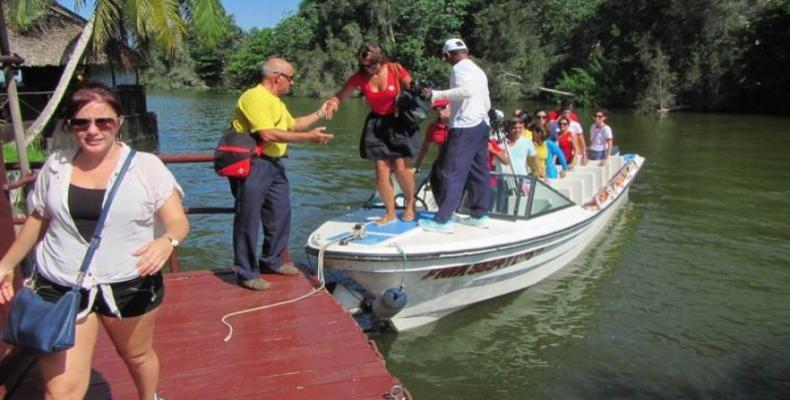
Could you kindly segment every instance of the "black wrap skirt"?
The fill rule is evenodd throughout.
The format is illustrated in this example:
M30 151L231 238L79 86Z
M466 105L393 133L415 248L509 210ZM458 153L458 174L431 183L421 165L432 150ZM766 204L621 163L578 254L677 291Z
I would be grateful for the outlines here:
M364 159L386 159L401 158L405 157L412 158L416 157L420 146L420 141L419 128L408 128L393 115L383 116L370 112L364 124L360 140L360 156Z

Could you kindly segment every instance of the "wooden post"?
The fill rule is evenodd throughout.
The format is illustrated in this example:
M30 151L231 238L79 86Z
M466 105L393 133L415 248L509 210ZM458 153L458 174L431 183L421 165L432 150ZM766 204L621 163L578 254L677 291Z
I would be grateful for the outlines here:
M16 73L16 66L8 63L5 67L5 78L8 96L8 102L11 113L11 118L20 166L21 176L25 176L30 172L30 168L27 153L27 147L18 96L15 77ZM0 1L0 53L4 56L11 56L10 45L4 15L4 1ZM5 180L5 174L2 179Z

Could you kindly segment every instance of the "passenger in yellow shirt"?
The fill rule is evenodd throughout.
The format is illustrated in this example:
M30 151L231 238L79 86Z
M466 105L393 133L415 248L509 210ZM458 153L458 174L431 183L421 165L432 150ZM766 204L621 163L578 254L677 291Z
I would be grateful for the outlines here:
M288 142L308 142L324 144L334 137L321 126L305 131L308 127L324 117L326 110L326 102L314 113L296 118L292 116L280 98L290 91L294 78L294 69L285 59L272 58L262 64L262 80L258 85L244 92L238 100L232 126L240 134L253 134L263 149L261 156L253 158L249 176L245 178L229 178L231 189L235 199L235 212L233 230L234 267L240 285L251 290L266 290L271 284L260 277L261 272L277 273L287 275L296 275L300 271L291 263L284 263L284 255L289 237L291 210L289 184L285 171L285 165L281 159L286 155ZM255 253L260 225L263 225L264 239L262 253L259 260Z

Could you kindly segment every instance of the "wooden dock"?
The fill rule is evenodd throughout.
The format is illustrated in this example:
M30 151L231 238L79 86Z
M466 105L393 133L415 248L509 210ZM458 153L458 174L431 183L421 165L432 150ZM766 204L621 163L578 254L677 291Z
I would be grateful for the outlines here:
M356 323L327 292L321 292L295 303L233 317L234 335L228 343L222 342L228 331L219 319L227 313L299 297L312 289L311 278L300 276L265 275L274 284L271 290L260 292L245 290L235 285L231 272L198 271L166 274L166 295L157 323L154 343L161 362L160 394L167 400L200 399L397 399L402 397L388 394L393 387L401 383L387 371L382 357ZM96 345L91 383L87 399L136 399L136 390L127 371L103 330ZM3 369L23 376L15 382L5 376L7 386L0 389L0 394L8 399L42 399L42 384L34 363L25 362L23 356L14 365Z

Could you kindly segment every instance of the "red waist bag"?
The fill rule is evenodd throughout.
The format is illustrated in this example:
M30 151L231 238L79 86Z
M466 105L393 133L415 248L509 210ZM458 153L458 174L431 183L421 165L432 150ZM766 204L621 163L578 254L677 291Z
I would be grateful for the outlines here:
M261 154L261 148L253 135L245 133L238 133L231 130L222 136L214 152L214 168L216 173L221 176L235 178L246 178L250 172L252 158Z

